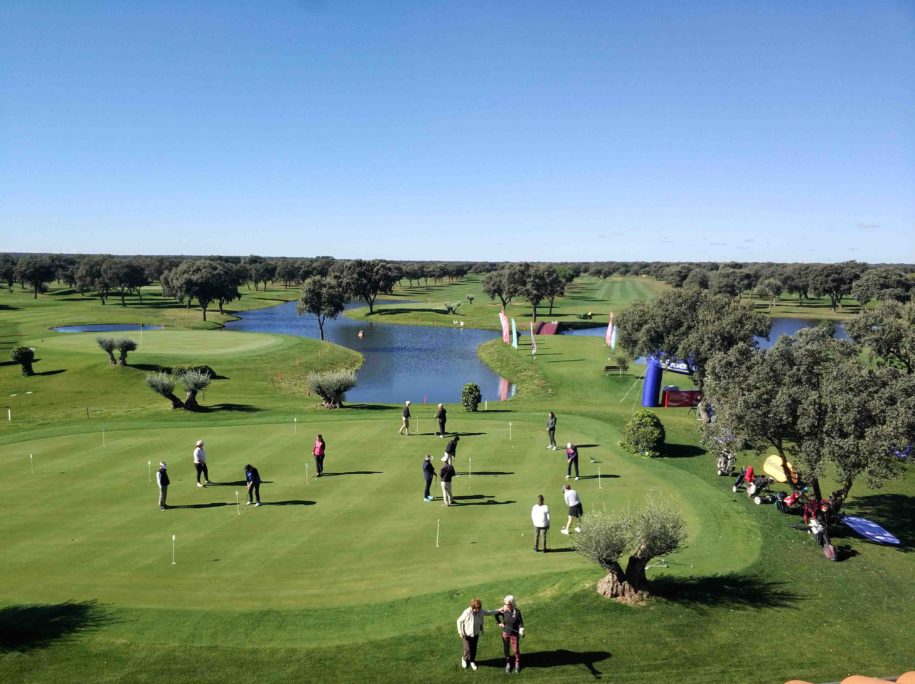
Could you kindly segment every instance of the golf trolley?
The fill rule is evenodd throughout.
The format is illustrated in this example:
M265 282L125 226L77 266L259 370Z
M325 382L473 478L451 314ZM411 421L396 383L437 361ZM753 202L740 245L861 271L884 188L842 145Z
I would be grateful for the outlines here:
M718 456L717 463L717 475L729 477L733 475L733 471L736 463L736 454L729 450L725 450Z

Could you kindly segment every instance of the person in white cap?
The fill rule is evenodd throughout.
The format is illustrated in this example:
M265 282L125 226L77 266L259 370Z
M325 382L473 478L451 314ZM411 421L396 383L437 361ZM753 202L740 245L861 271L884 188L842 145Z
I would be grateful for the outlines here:
M504 599L502 608L496 611L496 620L502 628L502 634L506 673L510 673L512 668L510 648L514 656L514 673L520 673L520 640L524 633L523 619L520 610L516 607L514 595L507 595Z
M204 444L203 440L197 440L193 455L193 459L196 471L197 487L204 487L210 484L208 477L208 470L206 462L206 455L204 449ZM204 483L199 482L202 474L204 477Z
M400 429L399 434L409 436L410 404L412 403L408 400L405 402L402 414L402 425Z

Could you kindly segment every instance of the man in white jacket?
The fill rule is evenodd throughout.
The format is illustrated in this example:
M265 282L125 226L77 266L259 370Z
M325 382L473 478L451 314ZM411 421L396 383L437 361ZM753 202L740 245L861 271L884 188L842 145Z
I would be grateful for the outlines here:
M547 552L547 535L550 524L550 512L549 507L545 505L543 495L537 496L537 503L532 507L531 516L534 528L534 552L540 551L539 547L541 534L543 538L543 553Z
M479 598L472 598L469 607L464 610L457 620L457 631L463 642L463 653L460 666L465 669L469 666L473 671L477 670L476 657L478 639L483 630L483 616L488 615L496 615L499 611L488 611L482 609L482 604Z

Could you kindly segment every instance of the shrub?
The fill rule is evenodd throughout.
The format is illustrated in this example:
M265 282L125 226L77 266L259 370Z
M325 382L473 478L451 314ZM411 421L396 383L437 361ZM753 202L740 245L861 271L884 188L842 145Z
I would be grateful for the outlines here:
M462 405L465 411L472 412L476 412L482 399L481 392L479 386L474 383L466 383L462 390L461 399Z
M210 366L203 364L182 364L171 367L171 373L174 375L179 377L189 372L194 372L208 375L211 379L216 377L216 373Z
M173 394L176 383L176 378L170 374L163 372L146 375L146 384L157 393L171 401L172 409L184 408L184 405L178 397Z
M472 305L475 297L471 294L467 294L466 297L468 303Z
M614 357L614 363L624 372L628 371L630 361L628 355L624 353L617 353Z
M116 346L114 338L110 337L97 337L96 341L99 347L108 354L110 365L116 365L117 361L113 353Z
M11 358L14 362L21 364L21 374L25 376L30 376L34 375L32 364L34 360L34 350L28 347L23 346L19 346L12 349Z
M356 382L355 370L334 370L309 373L306 380L310 392L322 397L324 408L342 408L345 392L355 386Z
M620 445L628 453L647 455L652 457L659 456L666 437L665 430L659 418L653 412L643 409L635 413L625 427L624 438Z
M125 366L128 352L133 351L138 347L134 340L127 338L123 338L116 341L115 345L119 351L119 357L117 363L120 366Z
M456 314L458 309L460 305L460 302L453 302L449 303L444 303L444 306L448 314Z

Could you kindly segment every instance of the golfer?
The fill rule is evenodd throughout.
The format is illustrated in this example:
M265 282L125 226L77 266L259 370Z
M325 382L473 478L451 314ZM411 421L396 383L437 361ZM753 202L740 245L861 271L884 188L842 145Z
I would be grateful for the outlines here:
M524 634L523 620L520 612L515 605L515 601L513 595L508 595L504 598L503 607L496 612L496 621L501 625L506 674L512 671L510 652L510 647L514 655L514 673L520 673L520 639Z
M159 504L160 510L166 510L168 507L166 502L167 500L167 492L170 481L167 472L167 465L165 461L159 463L159 469L157 472L157 483L160 491L159 498Z
M444 452L443 460L453 465L456 454L457 445L460 440L459 435L455 435L446 445Z
M566 480L570 478L573 466L575 471L575 480L579 480L579 459L578 448L571 442L567 444L566 452L567 460L567 471Z
M424 502L428 502L434 499L430 493L431 484L436 475L434 466L432 462L432 454L427 454L424 459L423 464L423 474L425 482L424 498Z
M402 425L400 429L399 434L409 436L410 404L412 403L408 400L406 400L404 406L402 413Z
M476 657L478 640L483 631L483 616L488 615L496 615L498 611L487 611L482 609L482 604L480 598L473 598L468 606L458 618L456 623L458 633L463 643L463 654L461 660L461 666L464 670L469 666L471 670L477 671Z
M210 484L208 477L208 470L206 462L206 454L204 448L204 440L197 440L193 454L193 460L196 471L197 487L204 487ZM204 477L204 483L199 482L202 474Z
M566 526L560 530L561 533L568 535L573 519L578 521L575 528L575 532L581 532L580 520L583 510L580 498L576 490L572 489L570 485L566 484L563 490L564 499L568 507L568 520Z
M438 432L436 433L440 438L444 438L447 430L445 429L447 418L447 413L442 403L438 403L435 417L438 424Z
M533 505L531 512L531 517L534 528L534 551L538 553L541 534L543 538L543 551L545 554L548 550L547 545L547 535L550 525L550 514L549 507L545 505L543 495L537 496L537 503Z
M323 466L326 447L326 443L322 435L318 433L313 449L313 454L315 461L316 470L317 474L316 477L321 477L323 473Z
M261 480L258 469L247 463L244 468L245 470L248 504L255 503L256 508L261 505L261 501L259 491Z
M555 413L551 411L548 414L547 429L549 441L548 449L556 450L555 432L557 419Z
M442 490L443 492L443 506L453 506L452 489L452 479L456 473L453 465L446 460L440 470L439 476Z

